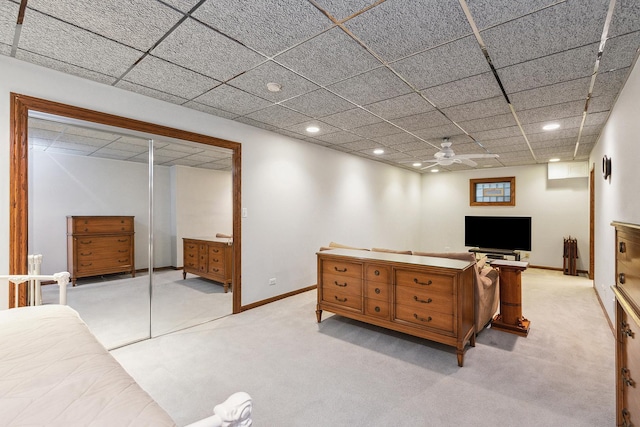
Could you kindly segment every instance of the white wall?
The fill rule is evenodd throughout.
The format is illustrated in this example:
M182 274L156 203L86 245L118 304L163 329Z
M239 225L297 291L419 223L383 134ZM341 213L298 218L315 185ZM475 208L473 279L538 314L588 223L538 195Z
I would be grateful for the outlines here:
M175 184L174 197L176 224L172 234L176 257L172 261L172 266L183 267L183 237L200 238L214 237L218 233L232 234L232 177L230 172L193 168L181 166L173 166L173 173Z
M0 110L0 200L9 200L9 93L14 92L209 135L242 143L243 147L242 184L242 205L248 209L248 217L243 219L242 254L242 305L247 304L315 284L316 280L315 250L331 240L368 246L413 247L420 240L416 231L420 224L420 178L418 174L314 145L133 93L43 68L0 55ZM9 249L8 245L9 217L8 204L0 204L0 271L8 271ZM0 307L7 307L7 288L0 290ZM277 277L276 286L268 286L268 280Z
M580 178L547 180L547 164L493 169L482 169L451 173L432 173L424 175L422 188L423 220L421 249L431 251L466 251L464 244L464 219L465 215L488 216L532 216L532 248L529 259L530 265L558 268L563 267L563 238L569 236L577 238L579 258L577 266L578 270L588 270L589 263L588 204L588 178ZM469 179L516 176L516 206L503 207L470 206ZM487 230L487 232L501 232L498 230Z
M590 163L595 165L596 176L595 187L596 210L595 215L595 274L594 283L611 321L615 320L614 303L614 295L610 287L615 285L615 229L610 225L612 221L640 224L640 192L638 188L640 181L640 119L640 67L636 64L618 98L607 123L590 157ZM601 172L601 161L604 154L612 159L612 172L610 180L604 181Z

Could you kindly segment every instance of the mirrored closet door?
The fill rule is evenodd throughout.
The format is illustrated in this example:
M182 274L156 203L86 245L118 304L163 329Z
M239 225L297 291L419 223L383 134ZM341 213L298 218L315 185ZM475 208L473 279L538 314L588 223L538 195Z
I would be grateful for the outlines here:
M131 127L120 127L39 111L29 111L27 127L28 141L28 203L17 201L27 207L28 242L24 242L29 254L42 254L41 274L69 271L74 279L67 289L67 304L76 309L103 345L109 349L168 333L216 319L240 310L239 255L239 245L234 247L233 230L239 231L239 177L233 174L235 160L239 169L239 144L194 134L163 128L164 132L190 135L205 142L194 142L137 130L138 122ZM44 284L41 291L43 304L57 304L59 296L57 285ZM25 163L12 166L12 183L26 167ZM216 146L217 141L232 148ZM19 254L12 254L12 259L20 259Z

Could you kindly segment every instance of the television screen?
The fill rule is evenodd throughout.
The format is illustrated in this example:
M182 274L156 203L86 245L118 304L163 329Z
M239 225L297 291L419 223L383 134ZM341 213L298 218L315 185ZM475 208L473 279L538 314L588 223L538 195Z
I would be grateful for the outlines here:
M492 249L517 250L531 250L531 217L468 216L465 216L465 246Z

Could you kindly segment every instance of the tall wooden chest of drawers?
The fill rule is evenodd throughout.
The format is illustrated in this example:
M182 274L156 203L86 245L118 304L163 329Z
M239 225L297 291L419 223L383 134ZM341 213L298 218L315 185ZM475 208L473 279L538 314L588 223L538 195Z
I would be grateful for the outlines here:
M75 286L78 278L126 272L135 277L134 220L134 216L67 216L67 268L71 275L73 286Z
M318 252L317 321L321 322L322 311L326 310L350 318L438 342L455 347L459 366L463 366L463 361L466 342L475 347L473 263L451 259L345 249L335 249Z
M225 294L230 289L232 281L232 243L229 239L217 238L183 238L183 279L186 279L186 274L191 273L223 284Z
M613 289L616 296L616 399L617 425L626 427L635 426L640 426L640 225L629 224L614 222L616 233L616 284Z

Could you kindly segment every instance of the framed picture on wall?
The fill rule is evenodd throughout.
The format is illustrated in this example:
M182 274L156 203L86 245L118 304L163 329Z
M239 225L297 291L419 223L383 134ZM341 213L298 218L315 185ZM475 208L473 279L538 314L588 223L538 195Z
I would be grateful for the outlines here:
M516 184L515 177L502 177L498 178L470 179L470 206L515 206Z

